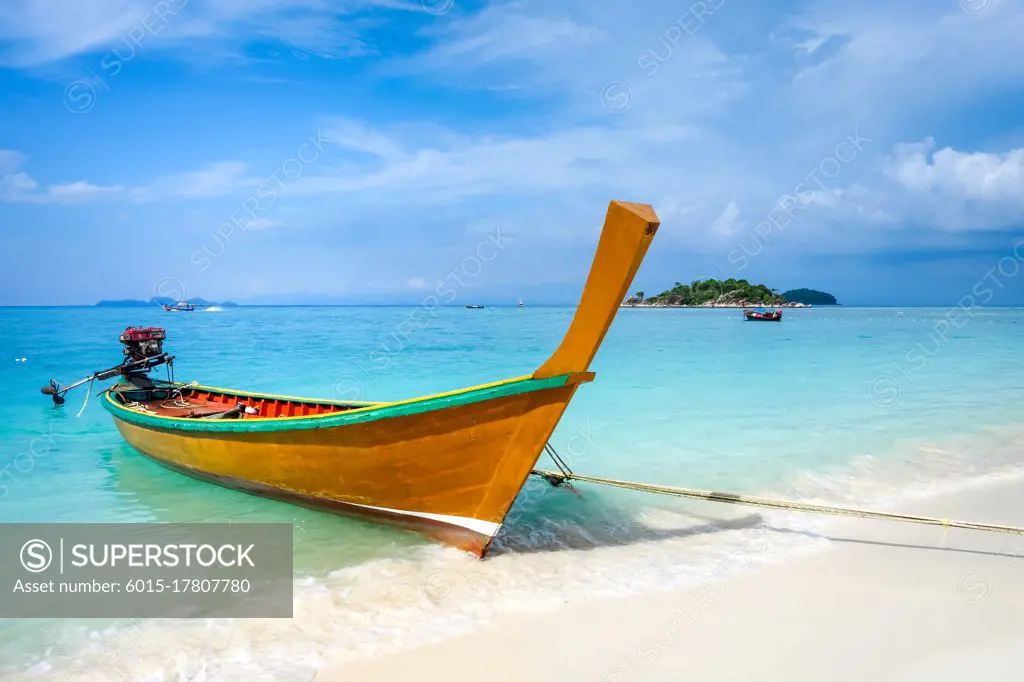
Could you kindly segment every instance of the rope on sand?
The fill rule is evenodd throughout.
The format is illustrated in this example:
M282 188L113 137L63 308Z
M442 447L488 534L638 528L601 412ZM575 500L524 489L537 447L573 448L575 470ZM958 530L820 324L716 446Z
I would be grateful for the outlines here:
M700 500L781 510L797 511L849 517L906 522L927 525L1020 535L1024 535L1024 527L973 522L873 511L853 508L783 500L747 495L635 482L590 476L569 472L557 472L545 470L533 470L532 474L543 478L555 486L574 481L586 482L637 491Z

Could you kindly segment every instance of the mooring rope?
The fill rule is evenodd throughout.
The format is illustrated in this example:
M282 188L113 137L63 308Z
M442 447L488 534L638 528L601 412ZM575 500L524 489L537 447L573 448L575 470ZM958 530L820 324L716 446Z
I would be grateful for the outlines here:
M89 381L88 389L87 387L86 391L86 395L85 400L82 406L76 416L76 418L80 418L86 408L88 404L92 389L95 379Z
M573 472L568 466L550 443L545 443L545 450L552 459L564 477L570 478L573 476Z
M124 405L128 408L137 411L152 415L158 414L144 405L143 403L135 401L127 401Z
M625 489L692 499L781 510L797 511L849 517L897 521L937 526L1004 533L1024 536L1024 527L963 521L865 510L856 508L817 504L713 491L617 480L572 473L568 474L544 470L533 470L532 474L543 478L554 486L573 480L611 486Z

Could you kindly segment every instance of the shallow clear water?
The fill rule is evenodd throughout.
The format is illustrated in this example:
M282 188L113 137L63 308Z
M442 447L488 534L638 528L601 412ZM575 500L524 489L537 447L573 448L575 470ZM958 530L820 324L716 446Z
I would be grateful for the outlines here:
M505 612L554 607L568 600L671 587L699 577L739 550L760 561L812 545L819 519L773 515L768 519L811 534L775 534L765 551L750 552L750 538L762 536L764 516L583 486L580 495L531 480L517 502L491 559L481 563L411 533L273 502L203 484L163 469L127 448L95 399L76 419L85 392L77 391L59 411L38 390L51 376L69 382L119 361L118 333L130 324L166 326L179 380L292 395L388 400L445 391L530 373L553 350L572 318L572 308L330 308L246 308L179 314L147 309L0 309L0 521L286 521L296 524L296 617L293 621L0 622L0 677L65 680L69 670L102 670L111 679L192 679L201 672L213 679L312 679L312 671L332 657L365 655L474 629ZM580 390L551 442L575 470L598 475L742 492L763 492L884 504L905 495L1016 467L1023 460L1018 411L1024 392L1018 367L1024 321L1022 309L974 309L969 317L940 309L821 309L787 311L781 324L744 322L739 310L622 309L593 365L598 379ZM113 636L120 642L116 657L100 645Z

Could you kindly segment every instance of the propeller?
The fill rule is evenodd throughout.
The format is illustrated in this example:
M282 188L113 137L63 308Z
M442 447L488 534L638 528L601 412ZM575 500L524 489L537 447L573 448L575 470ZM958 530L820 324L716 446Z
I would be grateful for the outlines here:
M65 403L65 399L62 394L67 390L62 390L61 386L54 380L50 380L50 384L41 388L41 393L45 395L50 395L55 405L60 406Z

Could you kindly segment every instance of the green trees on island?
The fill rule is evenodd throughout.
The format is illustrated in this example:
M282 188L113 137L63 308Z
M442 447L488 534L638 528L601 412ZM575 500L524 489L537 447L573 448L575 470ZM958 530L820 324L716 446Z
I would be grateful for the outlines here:
M731 278L723 281L712 279L695 280L688 284L675 282L673 288L647 299L643 299L643 292L638 292L627 300L627 304L647 303L653 305L700 305L713 302L719 305L726 305L743 302L752 305L777 305L787 302L775 289L771 289L762 284L751 284L748 280Z
M673 288L646 299L644 291L638 291L625 301L625 305L678 306L698 306L706 304L718 306L768 306L789 304L820 305L838 305L835 297L827 293L805 288L790 290L780 294L778 289L769 288L762 284L751 284L748 280L731 278L722 281L711 278L703 280L695 280L688 284L675 282Z

